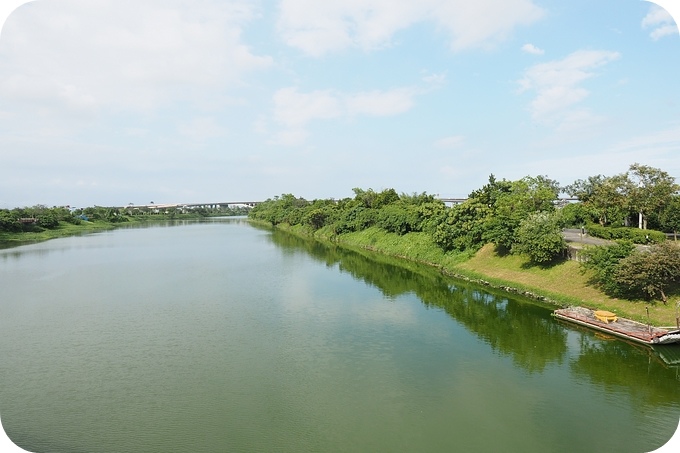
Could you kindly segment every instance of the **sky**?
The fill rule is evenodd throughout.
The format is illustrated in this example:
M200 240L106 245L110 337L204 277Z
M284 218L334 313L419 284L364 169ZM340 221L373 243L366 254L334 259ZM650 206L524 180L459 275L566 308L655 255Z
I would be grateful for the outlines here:
M399 193L426 193L446 197L464 197L487 182L490 175L509 181L542 174L565 185L590 176L620 174L635 162L659 168L680 179L680 35L672 15L654 3L638 0L197 0L0 0L13 7L0 32L0 208L31 206L123 206L129 204L261 201L287 192L308 199L353 197L352 188L394 189Z

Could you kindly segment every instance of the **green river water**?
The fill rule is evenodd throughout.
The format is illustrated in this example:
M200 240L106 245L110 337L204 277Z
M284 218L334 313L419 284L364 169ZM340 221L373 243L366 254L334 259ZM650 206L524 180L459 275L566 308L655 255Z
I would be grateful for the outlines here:
M598 335L552 319L550 307L440 276L435 270L301 239L279 232L253 227L243 219L218 219L204 222L168 223L61 239L0 250L0 416L4 430L14 443L29 451L42 452L645 452L661 447L674 433L680 416L680 371L669 362L680 355L680 348L654 350Z

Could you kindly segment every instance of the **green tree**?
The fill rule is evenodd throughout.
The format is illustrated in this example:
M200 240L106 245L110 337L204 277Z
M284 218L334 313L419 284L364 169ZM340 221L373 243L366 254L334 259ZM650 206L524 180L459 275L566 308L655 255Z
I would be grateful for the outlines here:
M446 251L453 250L457 250L461 251L469 249L479 249L485 242L486 224L492 213L492 207L482 203L478 200L474 198L469 198L466 201L447 210L441 222L437 225L432 234L434 242Z
M620 261L631 255L634 251L635 247L631 241L618 241L615 245L597 246L586 249L582 252L583 259L581 266L584 272L589 271L593 273L592 281L606 293L612 295L620 295L619 286L614 278L614 274Z
M516 181L512 182L509 191L500 193L494 203L492 215L487 217L485 228L484 239L488 242L492 242L501 247L510 250L516 241L515 232L523 220L527 218L531 213L543 211L548 212L555 211L554 203L560 191L559 183L544 176L532 177L528 176Z
M675 182L675 178L670 176L667 172L648 166L636 163L631 165L628 173L628 177L630 181L630 190L629 195L631 208L635 210L638 214L638 224L640 229L647 229L647 217L654 212L659 213L670 202L672 195L676 193L680 188Z
M511 192L512 188L512 182L505 180L498 181L494 175L495 174L490 174L487 185L486 183L481 189L475 190L469 194L468 199L473 199L480 203L491 207L495 206L498 199L502 196Z
M680 195L673 195L669 202L664 208L659 217L662 228L666 231L673 232L674 234L674 238L677 242L677 234L680 229Z
M300 208L301 216L301 223L310 226L313 230L317 230L333 222L335 218L337 209L337 204L332 200L323 200L317 199L310 204Z
M281 197L277 196L272 199L269 199L253 208L249 214L253 218L269 222L273 225L284 223L288 223L292 225L299 224L303 222L304 209L311 204L303 198L297 198L291 194L282 194Z
M311 210L305 214L303 218L303 222L311 227L312 229L317 230L323 227L328 217L327 213L323 209L317 208Z
M387 231L401 235L411 232L416 232L421 230L421 220L418 207L414 205L401 203L395 203L384 206L379 210L376 224Z
M408 194L403 193L399 196L399 200L406 204L410 204L419 206L425 204L431 203L435 203L443 205L443 202L437 200L435 196L423 192L419 194L418 193Z
M399 196L395 190L390 188L377 193L372 189L364 190L360 188L354 188L353 191L355 194L355 200L359 201L364 207L377 209L381 207L399 201Z
M560 220L556 213L541 212L537 212L532 214L521 222L515 234L516 240L512 247L513 253L525 253L533 262L541 264L553 261L563 253L566 247L566 243L561 231Z
M21 230L21 224L18 222L19 216L17 212L4 209L0 209L0 231L17 232Z
M481 188L470 193L466 201L449 209L436 216L437 222L430 230L435 243L445 250L456 250L477 249L487 242L487 231L495 210L497 201L502 197L511 193L512 183L506 180L498 181L492 173L487 183Z
M613 280L618 287L618 291L623 295L635 297L641 295L649 299L659 297L665 305L667 301L667 290L675 282L680 281L680 248L672 242L664 242L651 247L650 251L636 252L621 260L613 272Z
M40 213L36 217L38 226L47 229L51 229L55 228L59 225L59 221L57 217L52 213L48 211Z
M559 209L563 227L575 227L579 228L590 222L591 218L586 206L582 203L569 203Z
M443 202L439 200L434 200L430 202L425 202L417 205L417 209L420 219L420 230L432 234L441 223L445 217L448 210Z
M585 210L589 215L593 221L597 221L602 226L624 220L628 213L629 209L629 203L628 194L630 191L630 182L626 174L609 177L600 175L588 177L586 180L578 180L562 189L566 193L573 197L577 197L581 202Z
M386 189L377 194L374 202L372 207L378 209L384 206L399 202L400 198L396 191L391 188L390 189Z

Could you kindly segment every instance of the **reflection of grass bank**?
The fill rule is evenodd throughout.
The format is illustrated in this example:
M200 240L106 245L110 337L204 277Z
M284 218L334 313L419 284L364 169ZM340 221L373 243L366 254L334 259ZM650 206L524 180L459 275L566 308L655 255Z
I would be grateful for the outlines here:
M650 319L653 325L675 326L675 304L680 300L677 296L669 298L667 307L660 303L652 304L648 302L622 300L610 297L588 284L588 275L582 274L578 262L566 261L550 267L532 266L526 257L515 255L499 256L492 245L487 245L473 256L462 253L445 253L423 233L410 233L403 236L389 233L375 227L361 231L334 236L322 229L314 233L310 230L300 226L290 227L285 224L278 227L301 236L311 236L349 246L362 248L389 255L436 266L446 274L479 282L491 286L515 292L558 305L576 305L612 311L623 317L647 323L647 317L645 307L649 307Z

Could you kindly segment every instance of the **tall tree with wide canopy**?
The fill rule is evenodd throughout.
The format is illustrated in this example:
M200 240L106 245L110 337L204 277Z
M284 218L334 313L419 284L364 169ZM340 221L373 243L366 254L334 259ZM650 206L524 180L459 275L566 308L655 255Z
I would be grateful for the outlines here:
M622 220L627 223L627 219L631 213L636 213L638 218L638 225L640 229L646 229L648 216L653 213L659 215L671 198L680 188L675 182L675 178L671 176L666 172L650 166L635 163L630 166L627 172L609 177L600 175L592 176L585 180L578 180L572 184L563 188L566 193L579 199L602 226Z
M680 229L680 195L673 195L669 202L664 208L659 217L662 226L666 231L670 231L674 233L674 240L677 240L677 234Z
M627 194L630 188L629 181L625 175L617 175L610 177L606 177L602 175L588 177L586 180L578 180L562 189L564 191L572 197L576 197L581 201L589 215L601 225L604 226L613 222L625 219L629 210Z
M648 166L635 163L630 168L627 174L630 182L630 191L629 193L630 205L638 214L638 225L640 229L646 229L647 225L647 216L653 212L660 213L666 205L670 202L672 195L680 190L680 186L675 183L675 178L671 176L666 172L659 169Z

